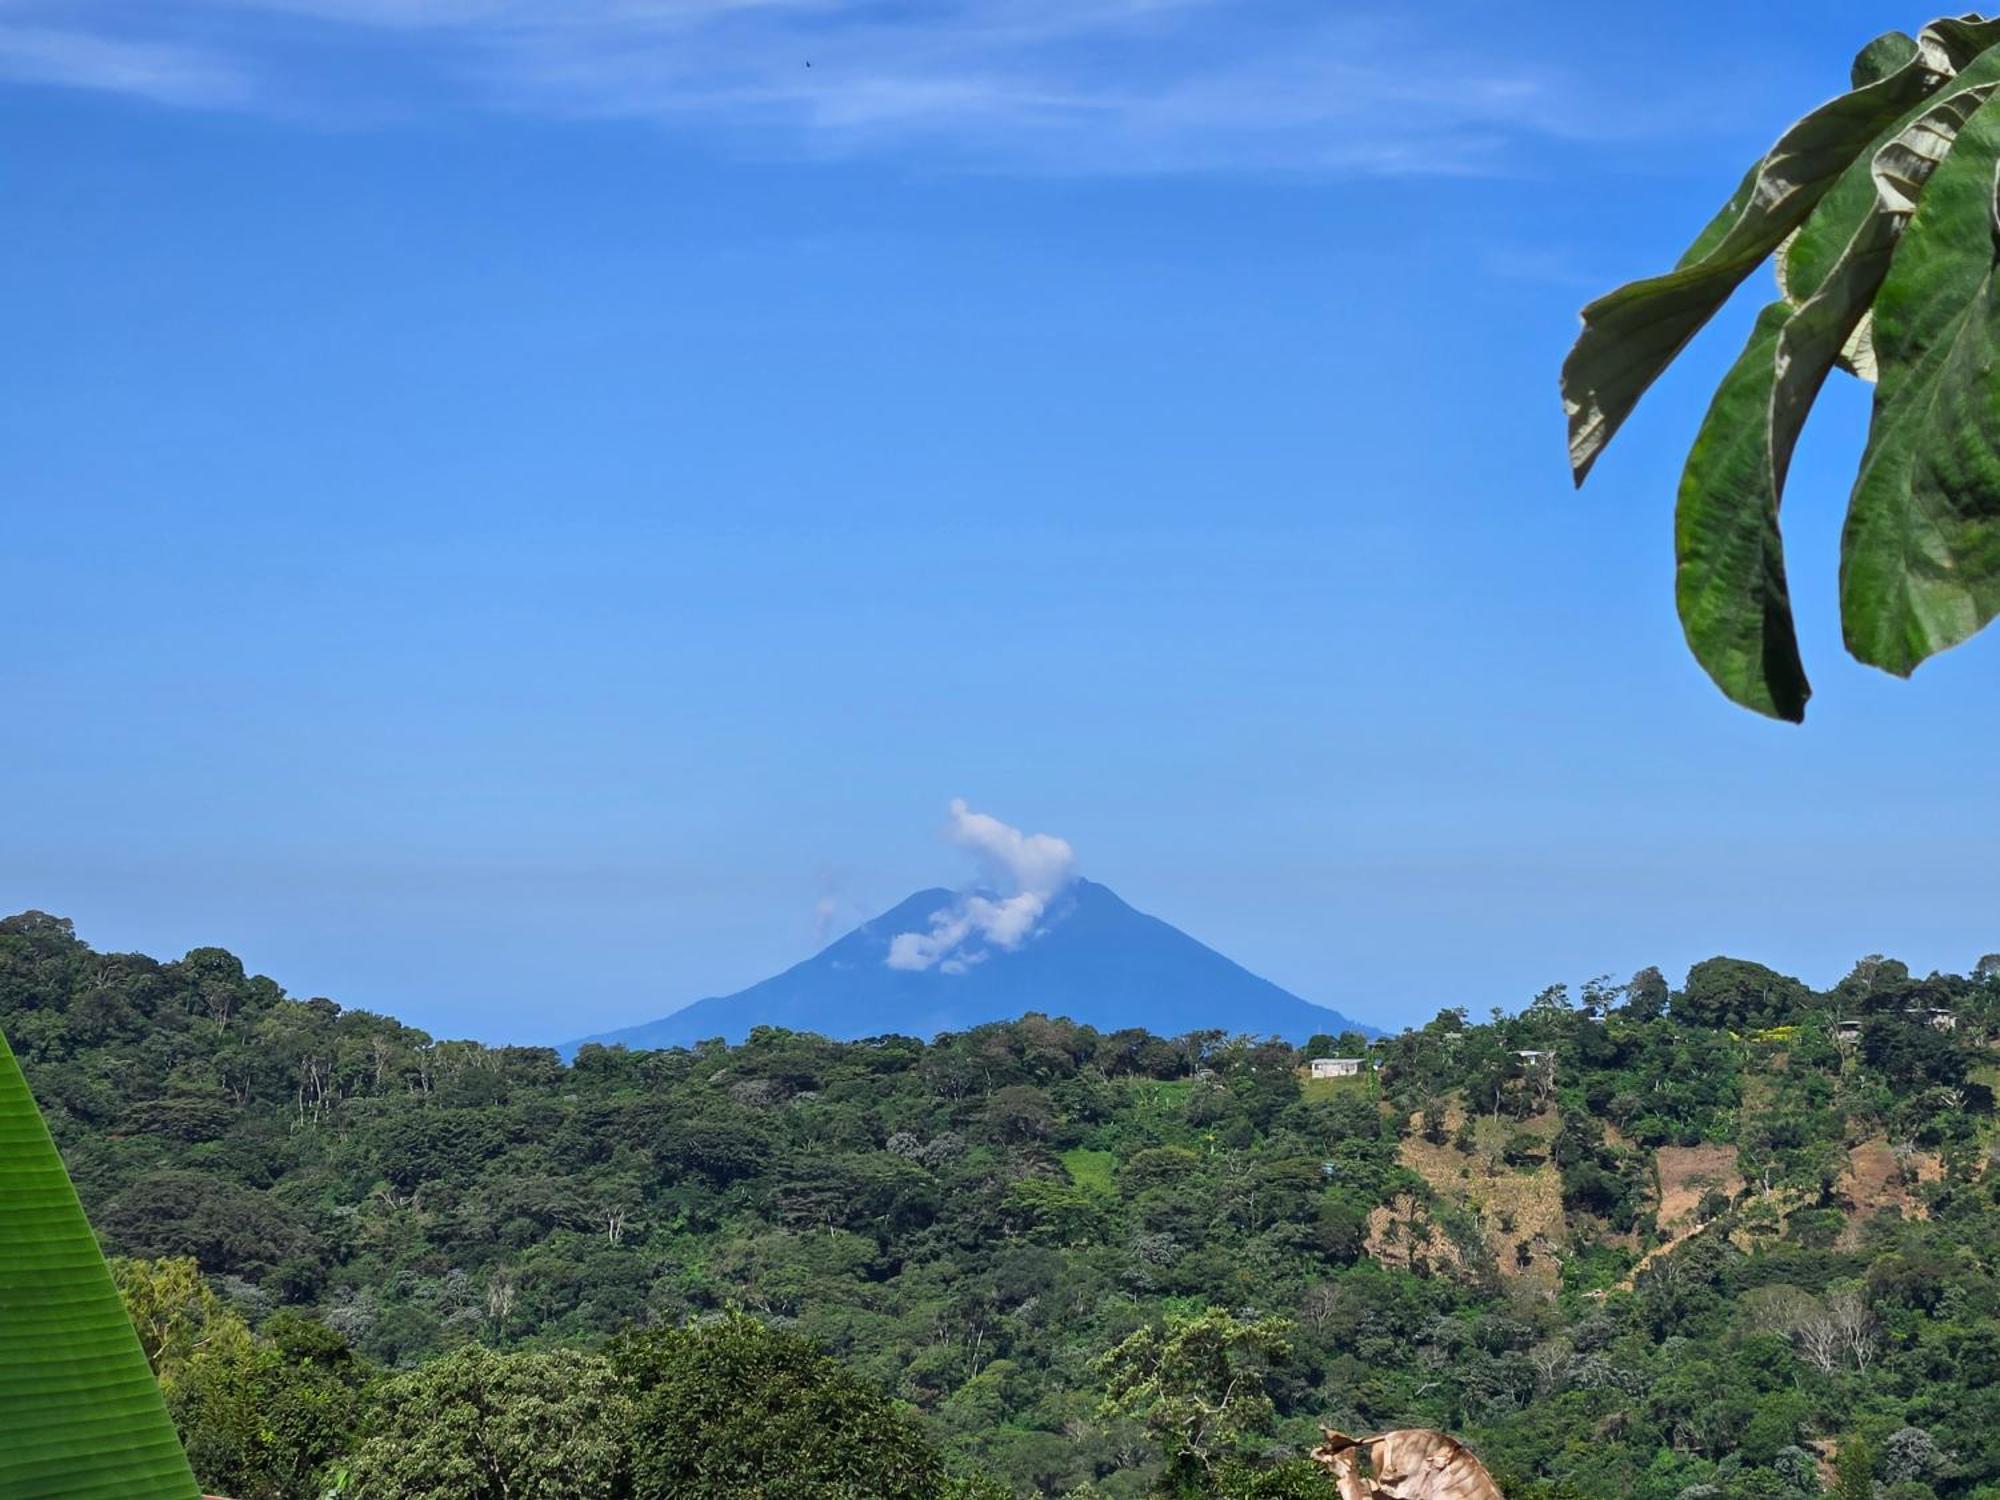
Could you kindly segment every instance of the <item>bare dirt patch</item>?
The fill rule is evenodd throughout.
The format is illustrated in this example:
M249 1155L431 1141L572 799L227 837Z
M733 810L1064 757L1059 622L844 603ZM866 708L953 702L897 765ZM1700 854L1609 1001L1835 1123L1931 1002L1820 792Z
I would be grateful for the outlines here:
M1842 1236L1844 1245L1857 1242L1864 1221L1885 1210L1894 1209L1907 1218L1923 1218L1927 1213L1915 1190L1918 1186L1943 1180L1943 1165L1937 1154L1926 1152L1898 1153L1887 1141L1878 1138L1860 1143L1848 1149L1848 1166L1835 1189L1850 1207L1849 1224Z
M1413 1116L1399 1153L1402 1164L1425 1179L1439 1199L1477 1219L1483 1240L1503 1277L1551 1293L1560 1285L1560 1264L1556 1256L1566 1237L1559 1172L1548 1161L1529 1169L1509 1167L1502 1156L1508 1138L1521 1132L1549 1142L1561 1127L1554 1110L1521 1122L1478 1115L1473 1120L1473 1151L1464 1154L1449 1143L1467 1119L1461 1102L1450 1103L1445 1122L1447 1143L1435 1144L1423 1139L1421 1116ZM1400 1204L1371 1216L1369 1250L1386 1264L1401 1265L1413 1247L1434 1266L1460 1266L1464 1259L1455 1246L1445 1249L1442 1230L1412 1238L1412 1215Z
M1658 1147L1654 1163L1658 1197L1656 1220L1666 1239L1642 1256L1618 1286L1628 1291L1647 1268L1702 1232L1706 1225L1698 1216L1699 1205L1710 1192L1718 1191L1733 1199L1745 1185L1738 1168L1738 1152L1732 1144L1708 1144L1691 1147Z
M1692 1147L1660 1146L1654 1158L1658 1190L1657 1220L1661 1231L1671 1238L1683 1238L1696 1227L1698 1206L1711 1191L1719 1191L1733 1200L1745 1185L1738 1169L1737 1147L1727 1144L1707 1144Z

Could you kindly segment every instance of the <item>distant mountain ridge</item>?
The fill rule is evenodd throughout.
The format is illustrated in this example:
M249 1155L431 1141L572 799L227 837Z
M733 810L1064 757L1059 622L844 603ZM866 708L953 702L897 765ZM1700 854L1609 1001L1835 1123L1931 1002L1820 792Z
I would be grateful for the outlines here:
M1377 1029L1289 993L1159 919L1137 911L1103 885L1079 878L1053 900L1036 935L1012 949L994 948L961 972L893 968L888 961L890 943L898 934L929 931L932 916L959 898L943 888L920 891L792 968L734 994L700 1000L663 1018L564 1044L565 1057L591 1041L640 1049L672 1047L717 1037L738 1043L757 1025L820 1033L840 1041L892 1033L928 1038L1034 1012L1063 1016L1106 1032L1137 1026L1166 1037L1204 1028L1304 1042L1316 1034L1381 1034Z

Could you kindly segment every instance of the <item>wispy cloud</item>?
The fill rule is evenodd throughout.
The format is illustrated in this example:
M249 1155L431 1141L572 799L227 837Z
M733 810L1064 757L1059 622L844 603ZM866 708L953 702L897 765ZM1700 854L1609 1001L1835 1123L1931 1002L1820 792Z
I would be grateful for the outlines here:
M950 906L933 914L927 931L902 933L891 938L886 961L890 968L911 971L935 969L948 974L964 973L996 950L1014 950L1036 933L1052 899L1075 877L1075 854L1068 841L1049 834L1027 834L987 814L976 812L961 798L952 802L948 838L977 859L988 888L961 894Z
M174 106L208 107L241 106L252 92L248 73L229 58L199 48L49 25L9 23L0 9L0 80L124 94Z
M463 0L0 0L0 11L64 30L13 29L66 41L10 50L9 77L124 90L172 104L241 106L256 79L263 99L349 101L368 119L390 103L407 109L484 108L551 116L648 119L754 149L825 155L905 153L980 170L1111 173L1253 170L1368 174L1459 173L1492 169L1514 141L1555 130L1546 70L1427 45L1419 66L1395 9L1264 0ZM338 66L357 49L394 67Z

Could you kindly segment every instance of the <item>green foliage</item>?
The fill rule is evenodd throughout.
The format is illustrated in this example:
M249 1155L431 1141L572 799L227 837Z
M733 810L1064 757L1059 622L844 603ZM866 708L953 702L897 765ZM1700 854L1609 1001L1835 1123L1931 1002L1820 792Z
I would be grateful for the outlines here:
M1854 90L1806 116L1773 147L1672 273L1624 287L1585 308L1583 333L1563 369L1572 461L1579 483L1644 390L1754 267L1777 251L1780 298L1761 313L1744 352L1718 388L1681 480L1676 527L1678 604L1691 649L1725 694L1760 713L1800 720L1810 691L1798 652L1778 521L1790 454L1826 376L1837 366L1878 382L1873 426L1849 508L1841 561L1841 606L1848 648L1862 661L1905 675L1930 656L1969 637L2000 611L2000 403L1991 340L1995 221L1994 165L2000 146L2000 23L1971 16L1933 22L1916 41L1892 32L1857 58Z
M1756 963L1740 959L1714 958L1694 965L1683 988L1669 1003L1673 1018L1691 1025L1741 1034L1778 1026L1799 1019L1811 1003L1811 992L1801 982Z
M600 1500L619 1492L628 1462L629 1401L609 1360L573 1351L503 1354L471 1345L388 1382L378 1394L367 1437L352 1464L346 1484L360 1500Z
M1328 1471L1307 1459L1296 1458L1273 1464L1227 1464L1217 1477L1214 1492L1220 1500L1336 1500L1339 1491Z
M0 1034L0 1492L14 1500L125 1500L138 1494L168 1500L195 1495L193 1477L131 1323L64 1168L4 1034Z
M112 1262L113 1275L194 1467L206 1484L240 1500L280 1500L319 1493L354 1440L366 1375L337 1333L292 1311L280 1311L254 1335L242 1317L219 1298L192 1259L157 1261L121 1258Z
M1856 1434L1842 1442L1835 1463L1835 1479L1831 1492L1831 1500L1875 1500L1876 1490L1873 1451L1865 1437Z
M1249 1322L1212 1308L1199 1313L1171 1316L1164 1326L1138 1329L1100 1360L1097 1368L1105 1384L1104 1414L1138 1417L1159 1442L1167 1463L1161 1484L1165 1494L1196 1493L1225 1469L1245 1462L1252 1439L1267 1433L1276 1411L1267 1389L1271 1369L1288 1361L1291 1351L1286 1322L1272 1318Z
M168 1391L168 1407L186 1438L190 1459L207 1484L239 1500L285 1500L322 1493L334 1480L354 1444L358 1424L366 1406L363 1371L336 1334L291 1312L281 1312L268 1320L255 1340L223 1340L200 1348Z
M1080 1147L1062 1153L1060 1159L1076 1186L1087 1191L1109 1196L1116 1194L1114 1179L1117 1163L1116 1153L1106 1150L1092 1150Z
M114 1281L153 1374L168 1388L179 1380L197 1356L225 1346L248 1346L250 1333L243 1321L224 1306L192 1258L152 1261L119 1256L109 1262Z
M488 1440L553 1427L590 1445L575 1473L617 1464L607 1500L655 1465L654 1493L783 1481L870 1492L1134 1500L1164 1485L1207 1496L1323 1494L1303 1456L1322 1422L1358 1433L1417 1423L1461 1433L1526 1496L1803 1500L1799 1458L1837 1433L1864 1432L1883 1459L1877 1479L1963 1500L2000 1481L2000 1182L1987 1171L2000 977L1923 976L1871 957L1828 995L1739 960L1699 964L1678 990L1659 975L1543 995L1482 1025L1455 1011L1375 1046L1369 1086L1302 1096L1300 1049L1219 1036L1106 1035L1041 1016L936 1040L851 1043L765 1030L742 1046L642 1054L589 1048L568 1067L546 1050L438 1042L386 1018L293 999L213 949L174 963L93 953L51 918L0 919L0 1016L111 1251L171 1254L118 1269L201 1481L236 1500L308 1500L368 1483L448 1487ZM1218 1352L1238 1385L1187 1446L1186 1407ZM1662 1212L1663 1148L1702 1148L1705 1175L1675 1177L1675 1213ZM527 1379L560 1351L613 1381ZM479 1400L495 1419L441 1424L422 1444L426 1403L461 1411ZM1553 1074L1519 1066L1522 1048L1553 1052ZM1860 1022L1855 1044L1834 1044L1833 1016ZM603 1409L593 1422L563 1406L579 1395Z
M942 1461L921 1427L872 1388L798 1336L781 1333L736 1314L711 1325L633 1335L616 1346L615 1362L634 1398L632 1474L634 1500L934 1500L945 1480ZM961 1492L979 1493L968 1481Z

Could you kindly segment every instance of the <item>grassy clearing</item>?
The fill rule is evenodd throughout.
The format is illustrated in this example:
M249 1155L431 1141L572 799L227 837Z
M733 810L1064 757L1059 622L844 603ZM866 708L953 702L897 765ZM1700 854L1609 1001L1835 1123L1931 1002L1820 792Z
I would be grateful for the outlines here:
M1116 1193L1114 1178L1116 1163L1116 1156L1110 1151L1077 1148L1062 1153L1060 1158L1074 1185L1086 1191L1108 1196Z
M1358 1093L1364 1096L1372 1096L1377 1092L1375 1075L1371 1072L1365 1072L1357 1076L1348 1078L1301 1078L1301 1096L1309 1102L1329 1100L1340 1095Z
M1119 1081L1134 1095L1134 1101L1139 1107L1158 1112L1177 1112L1183 1110L1193 1087L1193 1079L1162 1080L1140 1077L1131 1077Z

